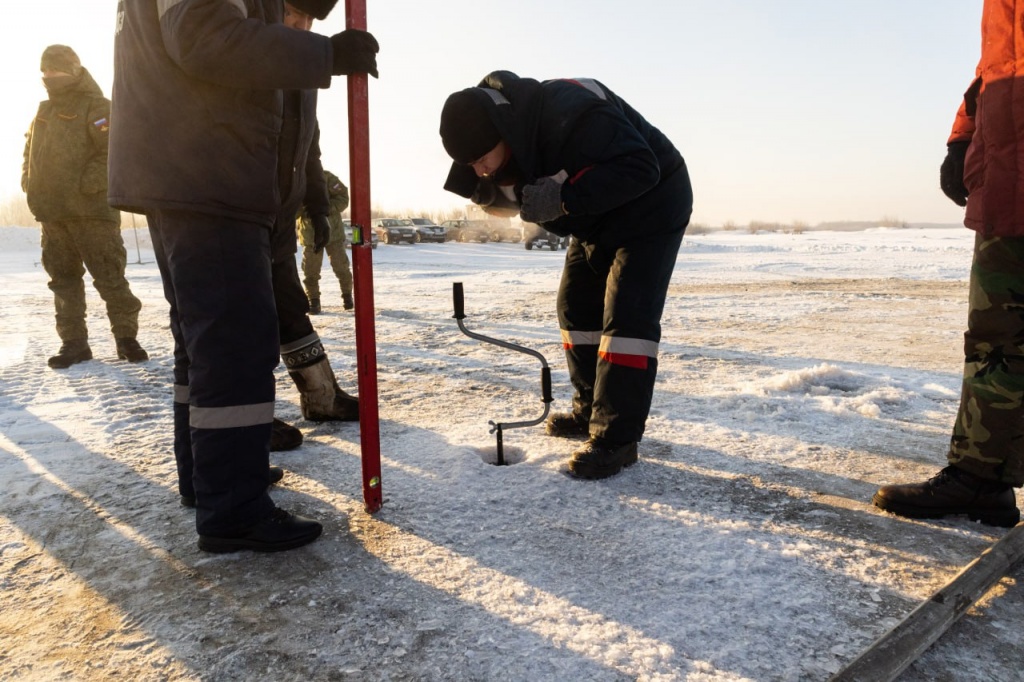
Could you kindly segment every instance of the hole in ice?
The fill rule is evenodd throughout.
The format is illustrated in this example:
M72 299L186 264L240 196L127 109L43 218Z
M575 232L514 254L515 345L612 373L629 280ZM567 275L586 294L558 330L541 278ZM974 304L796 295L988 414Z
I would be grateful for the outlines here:
M526 456L525 452L521 447L511 446L506 443L503 446L504 465L509 465L518 464L526 460ZM497 465L497 451L496 444L492 442L487 446L479 447L472 448L483 461L488 464Z

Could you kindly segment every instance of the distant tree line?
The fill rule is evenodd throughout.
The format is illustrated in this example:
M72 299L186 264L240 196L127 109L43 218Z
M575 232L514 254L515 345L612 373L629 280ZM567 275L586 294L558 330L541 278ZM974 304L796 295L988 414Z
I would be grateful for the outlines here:
M801 234L809 230L855 230L882 227L905 229L911 227L910 223L893 216L884 216L876 221L841 221L821 222L812 227L804 221L795 220L788 223L754 220L743 226L732 221L727 221L716 227L704 222L692 222L686 232L690 235L700 235L715 231L737 231L742 229L751 234L762 232L773 233ZM371 219L384 218L428 218L439 224L445 221L466 218L465 209L456 208L428 211L411 208L393 209L376 205L371 208ZM28 207L24 194L20 193L9 197L0 204L0 226L38 226ZM122 217L122 229L146 227L145 217L124 213ZM344 216L350 217L347 211Z

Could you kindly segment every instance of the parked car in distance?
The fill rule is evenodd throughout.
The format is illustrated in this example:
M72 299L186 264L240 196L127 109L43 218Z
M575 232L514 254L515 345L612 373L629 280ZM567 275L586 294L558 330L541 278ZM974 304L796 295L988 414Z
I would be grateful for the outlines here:
M490 231L488 222L484 220L471 220L459 219L442 222L442 225L445 229L447 240L463 242L474 241L485 243L489 241L490 235Z
M490 241L497 242L507 241L513 243L521 241L523 235L520 227L512 225L511 221L507 218L502 219L496 218L488 221L490 231L489 232Z
M374 231L382 242L386 244L397 244L402 242L406 242L410 244L415 244L417 233L410 219L403 219L383 218L372 220L372 226Z
M412 218L411 221L416 231L417 235L416 241L421 243L426 242L443 243L446 239L445 230L442 226L435 224L432 220L425 218Z
M548 231L541 226L533 223L527 223L523 222L523 241L526 249L529 250L536 248L540 249L546 247L553 251L567 246L567 241L557 235Z
M345 232L346 238L349 244L354 244L353 230L350 219L343 219L343 228ZM370 241L371 249L376 249L379 242L379 239L374 229L367 230ZM364 235L365 240L368 235Z

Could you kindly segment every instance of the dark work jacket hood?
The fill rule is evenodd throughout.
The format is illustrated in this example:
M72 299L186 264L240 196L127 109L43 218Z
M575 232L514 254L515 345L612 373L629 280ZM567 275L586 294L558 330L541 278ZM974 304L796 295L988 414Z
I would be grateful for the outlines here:
M603 84L590 79L566 79L541 82L504 71L491 72L478 85L478 93L502 139L508 144L516 172L515 193L520 199L523 186L563 172L567 177L561 196L569 215L543 225L550 231L584 240L607 224L618 224L632 215L650 215L652 209L642 203L666 200L652 191L685 166L681 155L664 135ZM462 197L473 199L480 182L471 167L453 163L444 188ZM689 214L692 201L687 178L678 210L673 209L671 218ZM643 231L644 225L637 224L634 229Z
M193 211L272 225L282 204L278 186L278 139L282 124L282 90L327 88L331 79L332 47L327 36L293 30L280 23L284 14L281 0L184 1L160 4L151 0L120 0L116 25L108 197L112 205L137 212L160 208Z

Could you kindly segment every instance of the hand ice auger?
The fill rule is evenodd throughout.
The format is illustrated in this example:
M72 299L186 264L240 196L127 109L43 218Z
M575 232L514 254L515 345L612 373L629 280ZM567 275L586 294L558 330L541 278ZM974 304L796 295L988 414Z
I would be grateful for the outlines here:
M464 299L463 284L456 281L453 285L454 317L460 329L465 335L482 342L489 343L530 355L537 358L542 364L541 381L542 400L544 404L543 414L535 420L505 423L497 423L492 420L488 422L491 427L490 433L496 433L497 447L497 465L504 465L503 440L503 429L533 426L542 423L547 418L552 397L550 370L544 356L537 351L518 345L469 331L464 324Z

